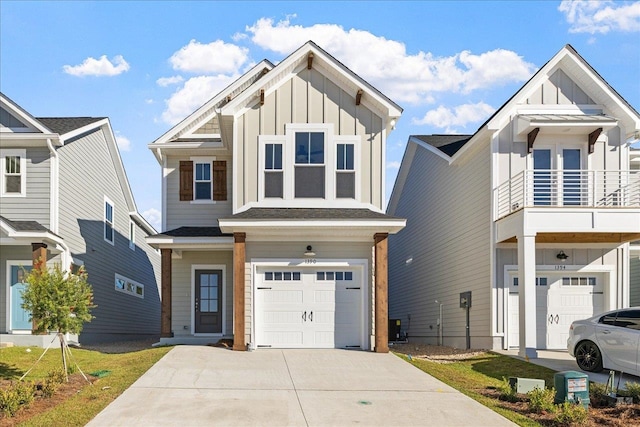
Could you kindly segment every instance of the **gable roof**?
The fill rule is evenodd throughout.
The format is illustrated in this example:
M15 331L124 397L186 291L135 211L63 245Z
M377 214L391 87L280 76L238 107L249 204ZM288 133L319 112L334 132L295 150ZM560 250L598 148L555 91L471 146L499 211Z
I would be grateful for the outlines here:
M471 138L474 135L451 135L435 134L433 135L413 135L409 138L416 138L438 149L447 155L451 157L457 153Z
M345 89L353 93L354 97L359 90L363 90L361 102L373 108L374 111L379 111L387 120L396 119L401 115L403 109L343 64L312 41L308 41L275 66L267 76L256 83L230 102L222 107L222 115L236 115L251 104L257 102L261 91L264 90L265 97L272 92L284 82L290 78L299 66L306 65L310 54L313 54L312 59L314 69L318 67L336 77L335 81Z
M62 135L102 120L106 119L106 117L43 117L36 119L42 124L55 133Z
M0 104L4 109L5 105L8 112L13 115L18 119L24 124L31 127L36 133L49 134L56 133L53 132L35 118L29 113L16 103L7 96L4 93L0 92Z

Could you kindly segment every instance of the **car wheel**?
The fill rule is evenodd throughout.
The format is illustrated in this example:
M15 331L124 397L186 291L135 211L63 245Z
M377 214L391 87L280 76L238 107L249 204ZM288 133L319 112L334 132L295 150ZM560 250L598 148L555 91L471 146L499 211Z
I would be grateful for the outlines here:
M596 344L590 341L583 341L576 347L575 354L577 364L582 369L589 372L600 372L603 368L602 356L600 351Z

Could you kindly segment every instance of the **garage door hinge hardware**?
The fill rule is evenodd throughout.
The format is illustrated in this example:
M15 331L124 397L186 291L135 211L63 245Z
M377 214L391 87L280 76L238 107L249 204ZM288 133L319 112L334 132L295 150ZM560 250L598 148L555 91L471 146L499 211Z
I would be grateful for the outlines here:
M259 287L256 289L261 290L269 290L273 288L269 287Z
M359 290L362 288L358 287L348 287L345 289L350 290Z

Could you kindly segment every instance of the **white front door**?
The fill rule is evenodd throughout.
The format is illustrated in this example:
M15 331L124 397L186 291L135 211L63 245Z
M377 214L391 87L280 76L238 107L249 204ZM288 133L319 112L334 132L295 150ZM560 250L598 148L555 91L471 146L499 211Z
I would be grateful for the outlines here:
M357 348L361 346L362 326L362 279L357 270L334 268L307 269L303 268L261 268L256 271L255 315L256 346L261 347L284 348Z
M533 149L532 157L534 173L533 186L533 201L535 206L547 206L551 205L566 206L579 206L585 202L585 188L586 176L582 175L583 163L582 149L575 147L568 147L543 146Z

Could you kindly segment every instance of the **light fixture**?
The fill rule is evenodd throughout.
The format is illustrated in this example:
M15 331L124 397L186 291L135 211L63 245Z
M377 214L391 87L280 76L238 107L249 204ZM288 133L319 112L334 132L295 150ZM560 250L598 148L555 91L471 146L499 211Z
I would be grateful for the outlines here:
M306 251L304 253L305 256L314 256L316 255L314 251L313 253L312 247L313 246L309 245L306 247Z
M557 258L563 262L565 262L569 257L569 256L565 254L563 250L561 250L556 256Z

